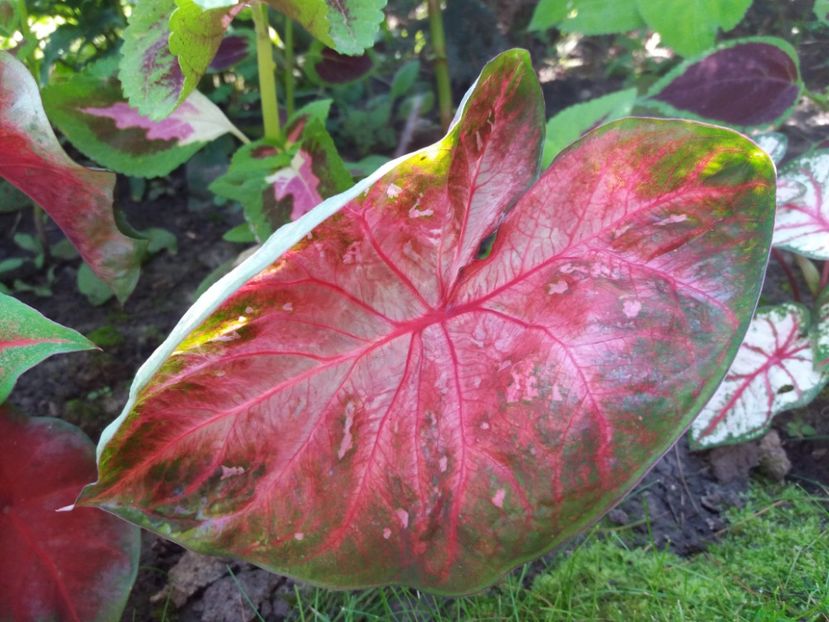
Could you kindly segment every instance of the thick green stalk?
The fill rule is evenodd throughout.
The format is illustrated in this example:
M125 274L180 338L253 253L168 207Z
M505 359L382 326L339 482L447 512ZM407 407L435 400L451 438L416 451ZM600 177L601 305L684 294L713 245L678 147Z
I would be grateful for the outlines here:
M273 56L272 44L269 33L268 6L263 3L252 5L252 12L256 34L256 45L261 103L265 138L279 142L283 140L280 124L276 81L275 77L276 65Z
M440 0L428 0L428 10L432 48L434 56L433 65L435 74L438 102L441 124L446 131L452 119L452 97L446 49L446 42Z
M295 110L295 80L293 72L294 68L294 48L293 21L286 16L285 21L284 37L285 55L285 68L284 72L285 80L285 91L286 111L289 118Z

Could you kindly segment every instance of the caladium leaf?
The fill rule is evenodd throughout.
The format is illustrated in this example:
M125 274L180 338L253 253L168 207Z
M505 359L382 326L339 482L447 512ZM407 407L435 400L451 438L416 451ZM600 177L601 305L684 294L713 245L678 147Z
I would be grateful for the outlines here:
M829 149L810 153L791 162L782 169L778 180L777 195L777 211L773 241L775 246L815 259L829 260Z
M545 139L542 157L542 167L547 167L558 153L584 133L601 124L628 115L632 109L637 97L637 92L635 88L631 88L601 96L569 107L556 114L547 122Z
M752 322L734 361L719 389L692 424L691 431L691 444L696 448L703 449L742 442L762 436L769 428L772 418L780 412L807 404L818 394L829 378L829 374L819 371L814 360L812 343L817 336L825 341L829 332L829 321L818 322L810 335L810 316L808 310L800 304L787 303L782 305L759 310Z
M10 296L0 293L0 404L8 397L17 379L22 373L53 354L64 353L90 349L94 349L95 345L73 330L62 326L46 318L36 310Z
M353 182L321 120L316 116L299 116L288 128L289 141L287 147L280 147L263 139L244 146L235 153L227 172L212 183L209 188L214 193L242 204L245 216L257 240L264 241L280 226L289 220L295 220L327 198L347 189ZM313 108L309 114L318 112Z
M198 91L193 91L174 112L161 121L154 121L141 114L124 100L120 83L115 77L95 69L75 75L64 81L55 81L43 90L43 101L49 117L76 147L86 155L102 165L115 171L133 176L150 177L165 175L188 160L209 142L227 133L231 133L244 141L248 141L215 104Z
M140 547L139 529L128 523L95 508L79 508L72 511L57 511L71 503L83 485L95 472L94 445L76 426L54 418L26 418L0 407L0 610L2 619L23 622L58 620L77 622L119 620L137 572Z
M489 63L464 102L447 136L437 144L389 163L364 180L276 232L257 253L208 290L139 372L122 416L106 429L99 446L99 480L84 490L79 502L104 507L199 551L235 555L275 571L338 587L399 583L450 594L477 590L519 562L543 553L606 511L675 440L715 390L739 345L757 299L772 234L774 165L756 145L730 130L686 121L621 120L597 129L562 153L537 182L544 125L542 96L527 53L510 50ZM479 248L498 230L492 249L482 260Z
M770 156L773 162L777 165L781 163L788 149L788 139L786 135L779 132L768 132L754 137L755 142Z
M111 173L84 168L70 159L61 147L46 117L35 81L24 65L6 52L0 52L0 175L26 194L49 214L98 276L111 287L120 300L125 301L137 282L144 243L126 236L117 227L112 210L115 176Z
M754 0L684 0L678 3L671 0L638 0L638 9L648 26L659 33L663 42L683 56L690 56L702 53L713 46L718 30L728 31L737 26Z
M803 88L796 51L786 42L775 38L750 38L730 42L698 58L685 61L656 83L648 93L649 104L670 115L719 121L743 128L777 126L791 114Z

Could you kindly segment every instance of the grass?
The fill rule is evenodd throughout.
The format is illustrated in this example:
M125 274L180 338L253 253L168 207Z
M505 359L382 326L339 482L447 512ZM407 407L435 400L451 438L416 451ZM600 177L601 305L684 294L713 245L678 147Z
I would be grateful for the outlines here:
M829 621L829 509L826 498L813 497L794 485L775 489L754 488L745 507L730 514L730 526L722 540L700 555L684 559L662 549L629 547L617 531L599 525L584 542L570 552L559 556L527 585L528 565L507 577L499 585L475 596L453 599L437 598L404 588L387 588L356 592L334 592L322 589L296 590L295 617L305 622L359 622L379 620L410 620L465 621L469 620L542 621L682 621L717 620L766 622L792 620Z

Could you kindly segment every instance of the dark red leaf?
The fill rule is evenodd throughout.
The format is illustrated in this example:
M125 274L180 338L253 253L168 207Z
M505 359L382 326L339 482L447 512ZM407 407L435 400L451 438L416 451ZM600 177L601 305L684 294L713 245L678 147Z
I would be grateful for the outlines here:
M82 502L104 506L200 551L239 556L272 570L340 588L398 582L444 593L469 592L489 583L515 564L543 553L606 511L675 440L716 389L739 345L757 300L773 225L774 169L766 153L736 132L691 122L633 119L605 125L562 152L535 185L544 125L542 97L527 54L512 50L487 65L445 140L393 163L274 234L262 251L204 295L138 375L128 407L102 438L98 482L85 490ZM485 259L479 249L496 229L498 235Z
M136 574L140 546L139 529L96 508L78 508L71 511L57 511L73 502L81 488L95 472L94 446L79 429L58 419L20 417L0 407L0 619L18 622L57 620L72 622L104 622L119 619Z
M666 110L669 114L691 115L743 127L778 125L791 111L798 99L802 88L796 54L789 44L782 40L767 38L740 41L682 64L655 85L649 95L651 102L669 106Z

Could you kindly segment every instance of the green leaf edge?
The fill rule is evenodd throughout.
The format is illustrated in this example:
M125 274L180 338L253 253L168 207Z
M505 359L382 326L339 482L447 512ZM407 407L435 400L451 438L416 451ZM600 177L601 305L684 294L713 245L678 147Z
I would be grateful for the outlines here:
M0 293L0 307L3 311L4 317L20 318L25 322L37 322L42 328L54 331L49 335L32 336L23 334L19 337L38 339L56 339L61 341L57 343L40 342L18 347L20 349L37 349L43 351L33 356L33 361L19 368L12 367L8 370L0 368L0 405L8 398L20 376L52 355L87 350L97 349L97 346L75 330L64 326L46 317L36 309L8 295Z

